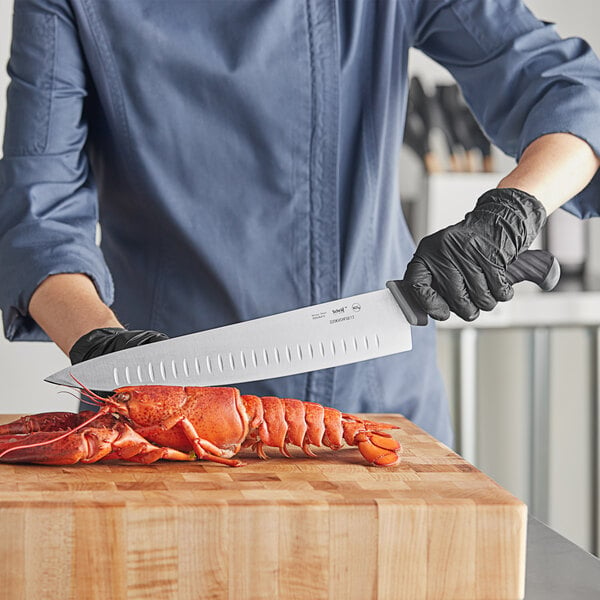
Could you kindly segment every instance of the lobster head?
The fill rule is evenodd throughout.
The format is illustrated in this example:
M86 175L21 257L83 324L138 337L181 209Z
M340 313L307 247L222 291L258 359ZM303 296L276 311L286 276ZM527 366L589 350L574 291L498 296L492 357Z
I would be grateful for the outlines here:
M162 423L167 417L180 414L186 399L184 388L171 386L134 386L118 388L111 397L106 400L106 404L112 407L110 412L115 412L126 417L131 421L139 425L153 425Z

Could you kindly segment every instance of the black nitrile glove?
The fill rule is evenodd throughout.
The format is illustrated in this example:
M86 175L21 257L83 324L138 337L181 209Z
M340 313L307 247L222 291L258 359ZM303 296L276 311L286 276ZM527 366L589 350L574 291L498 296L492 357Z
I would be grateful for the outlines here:
M512 287L506 278L506 268L523 251L528 248L546 221L546 212L542 204L534 197L522 191L512 188L491 189L481 196L472 212L468 213L463 221L423 238L407 268L404 279L408 283L424 309L433 319L446 320L452 311L465 320L472 321L479 315L479 310L492 310L497 302L510 300L513 295Z
M155 331L137 330L130 331L123 328L117 328L107 327L93 330L83 336L74 344L69 353L69 357L73 365L105 354L154 342L168 339L167 335Z

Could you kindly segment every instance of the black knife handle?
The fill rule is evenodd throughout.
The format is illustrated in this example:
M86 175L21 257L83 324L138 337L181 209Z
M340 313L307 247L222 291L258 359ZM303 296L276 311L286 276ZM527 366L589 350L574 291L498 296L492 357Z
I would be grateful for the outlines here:
M515 261L508 266L506 273L509 283L514 284L524 281L530 281L536 283L542 290L551 291L557 284L560 277L560 266L557 259L549 252L542 250L527 250L520 254ZM422 308L409 285L403 280L391 280L386 283L386 287L390 290L394 298L402 310L409 324L415 326L427 325L428 315Z
M519 255L515 261L509 265L506 272L509 283L514 284L524 281L530 281L536 284L544 291L549 291L555 288L560 278L561 272L559 262L550 252L543 250L527 250Z

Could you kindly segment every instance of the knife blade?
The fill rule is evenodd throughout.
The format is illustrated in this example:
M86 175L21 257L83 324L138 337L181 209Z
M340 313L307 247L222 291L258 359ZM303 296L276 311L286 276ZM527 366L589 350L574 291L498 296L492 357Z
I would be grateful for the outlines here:
M411 325L427 324L427 315L420 307L409 288L400 280L393 280L384 289L182 336L101 356L66 368L46 378L49 383L78 387L78 381L93 390L110 391L120 387L133 385L216 386L275 378L363 361L410 350L412 346ZM513 282L529 279L540 284L555 286L557 262L546 252L539 256L532 254L540 251L524 252L512 265Z
M384 289L209 330L170 339L109 354L80 363L51 375L46 382L75 386L74 377L91 389L106 391L129 385L191 385L214 386L278 377L351 363L409 350L412 346L410 327L389 289Z

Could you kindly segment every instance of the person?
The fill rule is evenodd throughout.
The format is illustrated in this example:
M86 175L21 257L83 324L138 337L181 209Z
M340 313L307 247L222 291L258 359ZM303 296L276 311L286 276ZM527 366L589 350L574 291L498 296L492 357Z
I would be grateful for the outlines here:
M4 152L0 170L0 300L8 340L53 340L75 362L119 348L228 324L381 288L404 273L432 318L445 319L452 310L467 321L512 295L504 270L540 231L547 214L561 206L583 218L598 215L598 157L600 153L600 68L592 49L580 39L561 40L551 25L538 21L520 0L300 1L201 2L141 0L15 0ZM516 168L481 198L463 221L421 241L416 251L401 212L396 171L404 121L409 47L418 48L451 71L471 108L494 143L519 160ZM434 325L413 329L413 351L362 363L239 386L247 392L316 401L350 412L401 412L443 442L452 443L449 411L436 361Z

